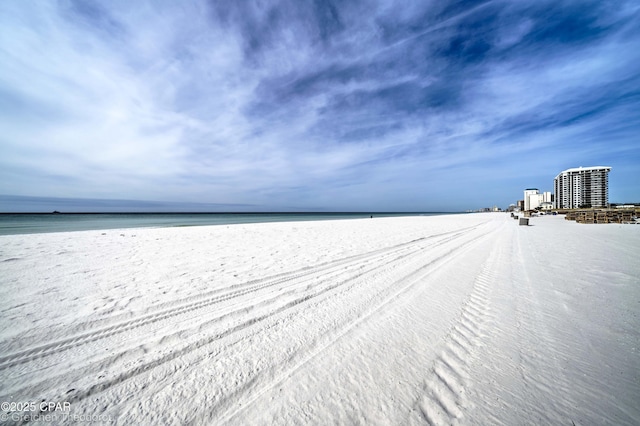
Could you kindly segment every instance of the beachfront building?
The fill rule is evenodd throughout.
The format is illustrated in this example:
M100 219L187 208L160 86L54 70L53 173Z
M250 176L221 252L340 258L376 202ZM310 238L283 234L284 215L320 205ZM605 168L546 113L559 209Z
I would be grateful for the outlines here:
M541 210L551 210L553 207L553 195L551 191L546 191L542 194L542 197L539 201L539 206Z
M541 194L537 188L529 188L524 191L524 211L540 209L548 210L551 209L553 197L551 191L546 191Z
M555 198L554 207L558 209L568 209L590 207L607 207L608 203L608 174L612 167L605 166L598 166L596 167L582 167L569 169L562 172L555 177L554 182L554 186Z
M537 197L539 194L539 190L536 188L527 188L524 192L524 211L533 210L536 206L532 207L531 204L532 200L536 205Z

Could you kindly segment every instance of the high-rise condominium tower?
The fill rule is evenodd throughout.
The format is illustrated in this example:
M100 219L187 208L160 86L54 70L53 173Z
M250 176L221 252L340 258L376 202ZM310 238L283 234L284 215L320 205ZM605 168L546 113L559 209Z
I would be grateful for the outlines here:
M604 207L608 206L608 174L612 167L602 166L604 167L582 167L569 169L562 172L555 177L554 182L554 190L555 194L554 207L561 209L565 208Z

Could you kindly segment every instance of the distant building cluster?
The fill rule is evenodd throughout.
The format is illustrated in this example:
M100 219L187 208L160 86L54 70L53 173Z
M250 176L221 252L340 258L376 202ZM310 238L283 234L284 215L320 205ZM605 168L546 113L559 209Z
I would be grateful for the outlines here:
M476 212L499 212L503 210L499 208L500 207L494 205L493 207L487 207L474 210L466 210L467 213Z
M536 188L528 188L524 190L523 200L519 200L516 205L510 206L510 210L530 211L538 210L593 208L601 208L608 207L608 174L612 168L605 166L585 167L572 168L561 172L554 178L554 193L547 191L542 193Z
M636 204L625 203L615 204L609 203L608 173L612 170L607 166L598 166L594 167L581 167L568 169L561 172L554 178L554 193L548 192L541 192L536 188L525 188L523 199L514 204L510 205L507 211L511 211L511 217L516 219L520 217L515 212L523 212L525 218L520 218L520 224L528 225L528 218L540 214L564 214L566 220L573 220L579 223L599 223L640 224L640 203Z

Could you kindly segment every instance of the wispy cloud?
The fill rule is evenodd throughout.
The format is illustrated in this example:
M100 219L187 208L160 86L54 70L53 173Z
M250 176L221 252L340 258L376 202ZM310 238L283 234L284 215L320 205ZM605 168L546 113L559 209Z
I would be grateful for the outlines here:
M640 24L640 7L633 1L621 1L614 9L596 1L539 1L509 2L493 1L399 2L314 2L280 1L258 2L108 2L66 1L39 3L6 1L0 5L0 179L0 194L155 200L252 205L268 208L454 210L515 201L522 187L533 185L549 190L554 174L567 167L594 164L613 165L611 201L640 199L638 187L612 184L635 177L640 161Z

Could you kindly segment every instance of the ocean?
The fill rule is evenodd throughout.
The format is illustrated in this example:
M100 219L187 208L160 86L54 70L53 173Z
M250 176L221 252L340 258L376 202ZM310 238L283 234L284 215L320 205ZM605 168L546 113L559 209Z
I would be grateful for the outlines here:
M30 214L24 213L18 214L8 213L0 214L0 235L8 235L95 230L160 227L175 227L273 222L368 218L372 217L390 217L452 214L450 213L436 213L427 213L96 213Z

